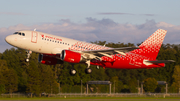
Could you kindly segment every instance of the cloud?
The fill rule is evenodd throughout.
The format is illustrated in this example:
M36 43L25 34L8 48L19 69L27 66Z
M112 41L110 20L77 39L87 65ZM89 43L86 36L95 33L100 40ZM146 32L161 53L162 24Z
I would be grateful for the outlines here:
M137 15L150 16L155 16L155 14L139 14L127 13L115 12L104 12L100 13L97 14L101 15Z
M0 48L1 46L0 52L2 52L6 49L11 47L11 46L7 44L4 40L6 36L11 34L15 32L15 31L24 30L34 30L34 28L38 29L36 30L42 32L56 35L70 38L83 41L89 42L100 41L104 41L118 43L116 42L127 43L133 43L135 44L143 42L145 40L153 33L158 29L164 29L168 31L164 41L164 43L176 44L180 44L180 38L179 40L180 34L180 26L169 24L165 22L156 22L153 20L146 20L146 22L142 24L136 25L125 23L127 24L122 24L112 21L114 20L108 19L101 19L101 20L93 18L86 18L86 22L84 23L75 23L68 19L63 19L55 23L47 23L36 25L28 26L21 24L19 24L15 26L11 26L7 28L0 28Z
M0 12L0 15L26 15L28 14L14 12Z
M136 14L126 13L122 13L118 12L120 13L116 12L102 12L104 13L99 13L97 14L104 15L134 15Z
M155 16L155 14L142 14L140 15L151 16Z
M67 15L57 15L55 16L62 17L71 17L73 16Z

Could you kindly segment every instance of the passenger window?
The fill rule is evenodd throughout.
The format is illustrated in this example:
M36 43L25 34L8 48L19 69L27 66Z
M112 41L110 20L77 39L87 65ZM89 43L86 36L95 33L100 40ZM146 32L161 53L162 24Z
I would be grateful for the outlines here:
M46 40L49 41L49 39Z
M21 35L21 33L17 33L20 35Z

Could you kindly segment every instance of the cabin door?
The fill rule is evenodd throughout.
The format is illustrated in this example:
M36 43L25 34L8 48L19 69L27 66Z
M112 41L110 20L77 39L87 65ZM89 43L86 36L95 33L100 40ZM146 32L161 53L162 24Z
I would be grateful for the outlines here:
M37 43L37 41L38 33L33 31L32 33L31 42L33 43Z

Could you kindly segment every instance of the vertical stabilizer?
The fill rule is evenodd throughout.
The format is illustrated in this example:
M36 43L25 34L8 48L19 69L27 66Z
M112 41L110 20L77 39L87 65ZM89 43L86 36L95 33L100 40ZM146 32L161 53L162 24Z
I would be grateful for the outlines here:
M147 39L138 47L141 48L133 51L131 52L134 53L148 57L152 59L156 59L156 58L161 47L163 41L165 37L167 31L162 29L159 29L155 32Z

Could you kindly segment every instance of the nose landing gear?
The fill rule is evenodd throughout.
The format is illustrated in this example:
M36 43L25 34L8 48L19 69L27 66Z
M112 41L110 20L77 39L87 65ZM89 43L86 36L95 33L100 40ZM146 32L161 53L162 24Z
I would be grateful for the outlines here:
M32 51L28 50L27 53L27 57L25 61L28 62L29 62L30 54L31 56Z

